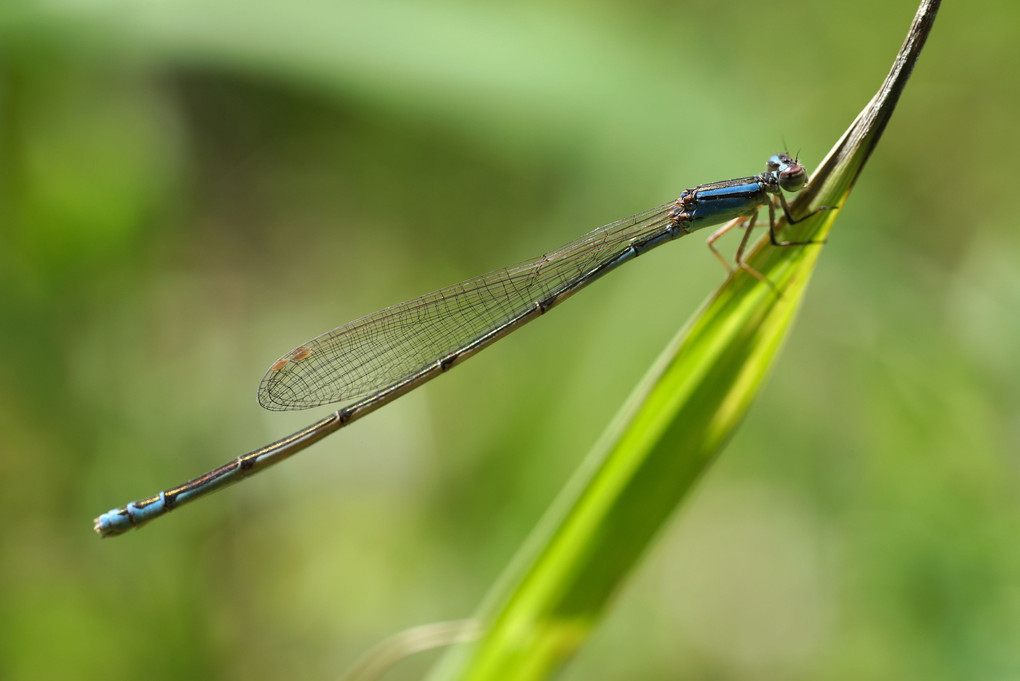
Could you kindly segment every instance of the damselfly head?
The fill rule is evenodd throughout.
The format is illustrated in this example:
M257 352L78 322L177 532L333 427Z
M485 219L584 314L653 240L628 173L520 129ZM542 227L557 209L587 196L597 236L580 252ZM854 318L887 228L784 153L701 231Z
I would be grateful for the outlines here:
M797 159L791 158L786 152L771 156L767 163L767 170L774 174L780 186L784 191L793 192L800 191L807 182L807 171L798 163Z

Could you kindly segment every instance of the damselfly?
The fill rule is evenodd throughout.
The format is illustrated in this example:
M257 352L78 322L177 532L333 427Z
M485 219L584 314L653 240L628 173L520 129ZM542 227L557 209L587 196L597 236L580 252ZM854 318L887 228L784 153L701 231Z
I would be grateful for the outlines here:
M768 206L771 243L778 245L801 245L814 242L780 241L777 237L776 208L780 206L788 224L795 223L782 191L797 193L808 183L806 170L785 153L771 156L760 175L702 185L684 191L677 200L596 229L558 249L528 261L492 272L385 309L332 330L292 350L272 364L262 380L258 394L260 405L271 410L302 409L341 402L345 405L327 417L290 436L246 454L191 481L100 515L94 522L94 530L104 536L117 535L290 456L366 414L403 395L543 313L610 270L656 246L711 225L725 224L708 238L709 245L726 267L733 270L713 245L722 234L741 224L747 228L736 253L736 265L767 283L771 283L744 263L742 256L760 207Z

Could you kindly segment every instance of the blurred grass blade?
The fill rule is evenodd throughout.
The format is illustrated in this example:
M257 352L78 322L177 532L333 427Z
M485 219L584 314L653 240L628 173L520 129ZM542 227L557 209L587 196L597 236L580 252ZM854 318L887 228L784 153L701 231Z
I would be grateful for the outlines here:
M778 297L765 285L743 272L727 280L660 357L487 599L478 616L489 626L484 639L464 649L450 651L433 674L433 678L467 680L544 679L585 641L614 591L621 585L663 523L733 433L754 398L787 333L822 246L774 248L765 237L746 260L782 291ZM788 232L789 238L823 240L888 121L933 23L939 1L923 2L884 85L826 157L792 208L799 216L820 205L836 207L816 214Z
M478 639L483 633L480 623L476 620L471 619L436 623L415 627L398 633L382 641L367 651L352 665L343 674L338 681L376 681L396 663L412 655L437 648Z

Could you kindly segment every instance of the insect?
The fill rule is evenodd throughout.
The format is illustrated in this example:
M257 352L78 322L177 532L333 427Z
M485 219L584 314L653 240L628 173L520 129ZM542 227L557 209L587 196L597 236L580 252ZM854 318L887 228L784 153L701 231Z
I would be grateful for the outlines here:
M799 222L792 217L783 192L799 193L808 181L807 171L793 158L783 152L767 159L766 170L758 175L701 185L684 191L676 200L606 225L540 257L488 273L387 308L337 328L295 348L272 364L261 382L258 395L261 406L276 411L308 408L339 402L344 405L329 416L289 436L241 456L189 482L100 515L94 522L94 530L104 537L119 534L291 456L346 425L419 386L554 307L569 296L620 265L657 246L706 227L724 224L707 239L712 250L728 269L733 271L713 243L731 228L742 225L748 228L737 250L736 265L772 286L764 277L743 262L742 256L760 207L768 206L771 243L782 246L812 244L777 239L776 204L781 208L788 224Z

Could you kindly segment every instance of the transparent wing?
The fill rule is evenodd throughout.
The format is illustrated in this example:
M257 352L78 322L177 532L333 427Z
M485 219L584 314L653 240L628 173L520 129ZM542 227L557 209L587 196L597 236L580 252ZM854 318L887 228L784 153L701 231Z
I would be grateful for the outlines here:
M453 360L460 353L480 347L534 316L536 306L550 307L558 301L557 295L568 293L591 281L621 262L632 242L638 242L668 228L671 202L599 228L558 249L528 261L488 273L387 308L334 329L292 350L274 363L263 377L259 390L259 404L270 410L304 409L336 402L353 402L423 376L440 362Z

